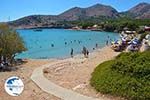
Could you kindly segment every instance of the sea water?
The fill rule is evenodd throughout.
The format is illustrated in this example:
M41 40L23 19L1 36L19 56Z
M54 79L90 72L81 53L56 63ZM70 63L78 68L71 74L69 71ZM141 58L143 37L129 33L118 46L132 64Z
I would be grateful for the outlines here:
M83 30L75 30L57 29L42 29L42 31L36 31L33 29L29 29L27 30L17 30L17 31L23 39L26 47L28 50L17 55L16 58L27 58L34 59L59 58L63 58L70 57L71 48L73 48L74 54L78 54L82 53L82 50L83 46L85 47L91 52L96 48L96 44L98 44L98 48L101 48L105 46L106 45L106 41L114 40L118 38L119 37L118 33L104 32L89 31Z

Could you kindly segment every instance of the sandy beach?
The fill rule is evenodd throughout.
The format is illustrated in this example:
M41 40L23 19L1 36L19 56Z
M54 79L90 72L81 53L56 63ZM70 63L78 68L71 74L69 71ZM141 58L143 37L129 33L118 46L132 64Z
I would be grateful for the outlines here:
M39 87L34 84L30 78L31 75L34 69L48 63L54 62L56 60L28 60L27 63L26 63L22 65L18 66L19 69L15 71L7 72L0 72L0 89L1 87L0 94L0 100L60 100L60 99L50 94L48 94L42 91ZM17 76L21 78L22 79L25 86L23 93L19 96L17 97L13 97L9 95L5 92L4 85L6 79L12 76Z
M118 52L114 52L110 47L104 47L104 48L97 50L96 50L90 54L89 58L84 58L83 55L78 55L73 58L69 58L64 60L64 63L62 63L58 65L48 68L44 69L44 74L46 78L61 86L65 88L70 89L79 93L89 96L97 98L102 97L103 97L104 100L118 100L122 99L118 97L113 97L109 95L104 95L97 92L90 86L89 81L90 83L91 74L97 65L107 60L113 59L113 58L119 54Z
M108 47L104 47L104 48L97 50L93 51L95 52L90 53L89 58L84 58L84 56L82 55L77 55L73 58L70 58L59 60L50 59L32 60L31 59L27 61L27 63L20 65L18 70L10 72L0 72L0 78L1 80L0 85L1 89L0 94L0 100L8 100L13 98L13 100L21 100L19 99L26 100L60 100L59 98L52 95L44 92L37 86L35 84L30 78L31 75L34 69L41 66L45 64L50 64L55 62L59 62L63 60L65 62L58 65L48 68L44 69L44 74L46 78L59 85L65 88L70 89L74 91L78 92L85 95L98 98L98 97L102 97L107 100L109 99L114 100L120 100L120 98L118 97L113 97L108 95L104 95L97 92L90 86L89 81L91 77L91 74L97 65L104 61L112 59L120 53L116 52L115 52ZM12 97L7 94L4 89L4 86L5 80L12 76L19 76L23 81L25 85L25 88L23 92L20 96L16 97Z
M23 0L3 0L1 6L0 13L0 100L128 100L145 100L150 99L150 51L150 0L115 0L117 1L107 0L56 0Z

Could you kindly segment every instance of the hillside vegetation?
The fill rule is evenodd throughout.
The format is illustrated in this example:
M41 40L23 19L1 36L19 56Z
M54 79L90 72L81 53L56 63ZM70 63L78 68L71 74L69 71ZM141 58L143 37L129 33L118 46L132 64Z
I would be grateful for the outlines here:
M96 24L100 27L98 28L104 30L102 31L107 31L114 32L116 30L118 32L122 31L125 27L129 28L129 30L133 30L131 31L135 30L139 31L140 28L138 27L143 26L150 26L150 19L134 19L126 17L118 18L119 19L114 19L103 17L99 18L92 18L85 20L76 21L68 22L68 24L80 26L84 29L88 28L89 26L91 27ZM65 23L67 24L67 22L62 22L62 24L66 24Z

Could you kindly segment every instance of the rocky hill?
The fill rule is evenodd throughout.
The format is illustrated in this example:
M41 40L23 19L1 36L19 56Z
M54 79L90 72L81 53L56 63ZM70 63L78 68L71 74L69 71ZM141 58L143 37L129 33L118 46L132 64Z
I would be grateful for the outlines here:
M68 10L58 15L33 15L22 18L19 19L14 21L8 22L9 25L13 27L20 28L26 28L43 27L60 27L64 26L62 25L58 22L65 21L71 21L82 20L90 18L99 18L103 17L110 18L118 18L124 16L128 16L128 17L141 19L146 18L150 19L150 4L146 3L141 3L136 6L125 12L118 12L117 10L110 6L99 4L94 5L90 7L86 8L75 7Z
M140 19L143 18L150 18L150 4L146 3L141 3L136 6L132 8L128 11L127 12L132 15L132 17Z
M59 15L60 17L66 20L67 20L71 21L85 18L94 17L104 16L107 17L114 17L112 18L118 17L118 13L117 10L116 10L110 6L108 6L100 4L95 4L97 5L90 6L92 7L84 8L75 7Z

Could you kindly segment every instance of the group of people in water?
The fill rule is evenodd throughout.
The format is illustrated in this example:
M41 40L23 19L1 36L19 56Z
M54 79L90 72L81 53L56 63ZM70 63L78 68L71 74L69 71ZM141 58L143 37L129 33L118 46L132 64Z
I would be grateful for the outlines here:
M82 53L86 59L87 58L89 57L89 50L84 46L83 45ZM70 55L73 59L74 56L74 50L75 49L71 48ZM75 40L70 42L70 43L74 42L78 42L79 44L83 42L81 41L77 40L79 41ZM98 49L98 43L96 43L94 48L93 49L94 51L97 47ZM109 45L109 40L106 40L106 45ZM66 45L69 43L67 42L63 43ZM51 44L51 47L54 47L54 44ZM107 38L110 39L109 35ZM91 40L90 38L89 40Z
M84 46L83 45L82 51L81 51L84 56L84 57L88 58L89 56L89 50ZM66 42L66 39L64 39L64 44L65 46L71 43L72 45L73 41L75 43L81 44L83 42L80 40L73 40L69 42ZM70 56L73 57L74 53L74 49L72 48L71 47ZM109 45L109 41L110 37L108 36L106 41L106 45ZM96 43L94 48L92 48L94 51L97 47L98 49L98 43ZM52 43L51 46L53 49L55 47L54 43ZM90 37L88 40L92 40ZM42 48L41 45L40 48Z
M89 54L89 52L87 48L85 47L83 47L82 52L83 55L84 53L84 57L87 58L88 58ZM71 50L70 54L73 59L74 52L73 48L71 48Z
M83 45L82 53L86 59L87 58L89 57L89 50L84 46ZM73 59L74 52L74 49L72 47L71 49L70 55ZM94 51L96 47L97 49L98 47L98 43L96 43L95 48L93 48ZM83 42L78 40L79 45L81 42ZM73 41L76 42L76 40ZM90 38L89 40L91 40ZM72 42L72 41L71 40L71 42Z
M84 46L83 45L82 53L86 59L87 58L89 57L89 50ZM74 52L74 49L72 47L71 50L70 54L73 59ZM97 48L98 48L98 44L96 42L95 48L93 48L94 51L96 47Z
M71 45L73 42L78 42L80 44L83 42L79 40L78 41L76 40L73 41L70 41ZM54 47L54 44L52 42L51 47ZM66 42L64 44L66 45L70 43ZM64 40L65 40L65 39L64 38Z
M84 57L88 58L89 56L89 50L84 46L83 45L82 54L84 54ZM109 44L109 40L112 41L110 37L108 35L106 42L107 47ZM71 52L70 53L71 57L73 57L74 52L73 48L71 48ZM94 51L95 49L96 48L98 48L98 44L96 42L95 47L95 48L93 48ZM89 40L91 40L90 38Z

